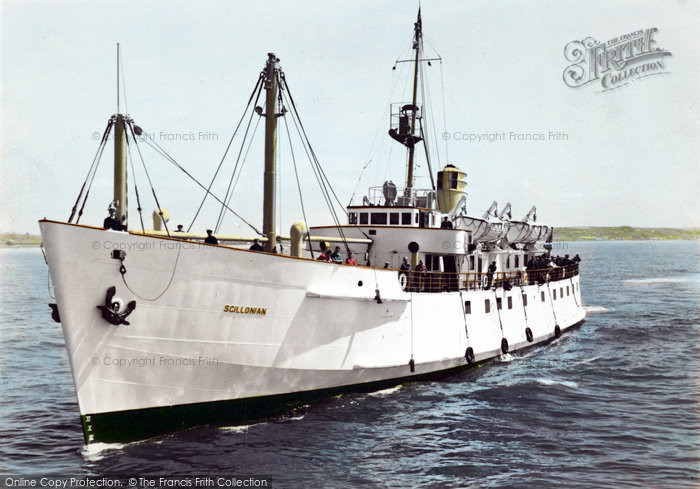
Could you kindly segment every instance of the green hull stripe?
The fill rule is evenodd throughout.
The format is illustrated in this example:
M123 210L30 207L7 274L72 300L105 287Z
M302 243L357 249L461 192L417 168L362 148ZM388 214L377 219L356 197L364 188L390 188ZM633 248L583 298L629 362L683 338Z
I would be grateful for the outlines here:
M197 426L225 426L246 425L287 412L298 406L312 403L345 393L371 392L409 382L442 378L464 370L479 367L489 361L469 365L465 364L438 371L367 383L301 392L277 395L230 400L167 406L105 413L81 415L85 442L123 443L140 440ZM520 348L518 352L544 344L549 341ZM578 326L585 321L581 321L571 328Z

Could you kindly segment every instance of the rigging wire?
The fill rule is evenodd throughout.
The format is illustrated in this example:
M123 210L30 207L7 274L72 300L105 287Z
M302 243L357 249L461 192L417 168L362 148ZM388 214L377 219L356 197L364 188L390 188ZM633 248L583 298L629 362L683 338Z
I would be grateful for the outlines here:
M306 233L307 240L311 254L311 259L315 258L310 236L308 222L305 210L297 166L293 149L293 147L288 125L286 117L284 118L284 122L286 133L288 137L289 144L292 161L297 185L302 213L306 230L305 235Z
M75 215L76 210L85 189L86 184L90 181L87 191L89 195L90 188L94 179L94 175L99 165L104 148L114 122L114 118L110 118L105 129L101 140L90 167L75 203L72 209L68 222L71 223ZM82 215L85 204L83 201L76 223L77 224ZM87 195L86 193L85 200L87 200Z
M292 109L292 117L303 144L306 153L309 158L323 195L331 214L331 216L348 252L350 251L346 236L343 231L332 201L331 192L347 216L347 214L331 185L326 174L323 170L317 157L310 143L297 109L292 95L283 72L278 75L284 85L284 91L291 104Z
M246 163L248 155L252 146L260 121L263 119L259 117L253 129L253 132L251 136L245 153L243 156L243 162ZM242 166L236 177L236 179L233 185L231 193L226 203L227 207L229 205L241 176L243 172L243 168Z
M205 194L188 228L188 232L191 230L203 206L206 199L209 195L213 195L211 192L211 188L220 170L226 156L230 148L234 138L237 133L256 92L257 90L259 96L259 87L262 88L262 81L265 73L261 72L249 99L245 109L230 139L226 149L212 178L209 184L205 189ZM188 174L193 180L201 186L198 181ZM220 199L215 199L220 202L223 203Z
M292 96L283 73L282 73L281 77L284 82L284 85L293 108L296 117L299 122L304 138L315 163L327 186L330 191L343 212L347 217L347 212L344 207L343 203L339 199L319 161L311 145L302 122L299 115Z
M238 153L235 165L223 200L228 203L230 199L229 195L233 196L231 188L238 168L241 160L241 157L250 128L255 111L251 111L242 141ZM222 205L217 221L215 229L217 233L223 220L223 215L225 207ZM255 101L257 104L262 88L262 84L260 84ZM230 147L230 143L226 151L227 154ZM226 155L226 153L222 159L222 163ZM234 141L232 137L231 142Z
M144 170L152 192L156 205L157 209L162 221L166 231L167 235L170 236L170 233L168 228L166 219L164 219L163 214L162 208L159 203L153 184L141 153L140 149L136 140L133 125L133 121L129 119L125 121L132 135L133 140L138 150ZM127 134L125 130L125 135ZM128 136L127 139L128 142Z
M440 61L440 70L441 86L442 96L443 118L443 132L447 135L446 113L445 96L444 86L443 65L442 60ZM448 140L445 138L443 138L445 146L445 162L450 163L448 151Z
M430 158L428 141L425 136L423 125L423 119L426 119L426 124L430 123L428 120L432 115L432 110L429 115L426 113L419 119L420 135L422 137L428 171L430 178L432 190L436 189L431 163ZM419 67L419 75L421 86L421 100L425 112L425 107L430 107L430 105L426 103L425 72L424 68L421 64ZM421 42L421 48L422 46L422 40ZM429 100L429 94L427 96Z
M186 175L200 187L206 191L213 198L218 202L225 205L224 202L220 199L194 177L162 148L154 141L149 138L146 138L146 143L153 149ZM258 229L229 207L226 205L226 209L237 217L243 222L253 229L258 235L263 236L263 235Z
M123 57L119 55L118 60L118 68L121 75L121 82L123 97L124 99L125 111L128 115L128 106L126 94L127 92L126 88L124 72L123 63Z
M127 137L127 146L129 161L130 166L134 181L134 187L137 203L137 208L141 225L142 232L146 233L145 232L145 228L143 220L142 212L142 208L136 178L136 176L133 164L133 158L131 152L131 146ZM133 138L134 142L136 141L134 133L132 133ZM125 101L125 107L126 105L126 99Z

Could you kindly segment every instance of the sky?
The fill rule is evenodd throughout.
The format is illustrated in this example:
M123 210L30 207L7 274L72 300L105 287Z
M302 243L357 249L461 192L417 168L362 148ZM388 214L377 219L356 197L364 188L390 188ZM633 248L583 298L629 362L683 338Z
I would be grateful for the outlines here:
M84 180L109 117L116 112L116 44L120 42L124 82L120 108L197 179L207 184L216 170L269 52L278 55L312 145L342 204L361 202L368 189L390 179L401 186L405 177L405 151L388 136L389 103L410 101L407 63L392 71L396 59L409 55L418 2L394 1L283 2L177 1L1 1L0 6L0 232L38 232L38 219L66 220ZM430 105L435 114L433 171L449 163L467 172L469 214L481 216L494 200L512 205L514 218L521 218L536 204L538 220L556 226L700 227L698 132L699 45L696 35L700 9L697 1L607 1L603 2L478 0L468 2L428 0L421 2L426 55L442 57L425 69ZM653 27L655 46L669 52L659 73L604 91L599 81L573 89L562 77L571 62L565 56L565 45L591 37L601 43ZM160 204L171 211L171 224L190 224L204 192L144 144L140 145ZM229 206L259 228L262 220L263 130L260 124ZM283 234L302 216L285 130L280 125L280 227ZM112 148L106 148L81 223L101 225L112 193ZM301 146L294 147L309 225L332 224ZM129 180L138 184L148 229L155 204L138 158ZM226 190L240 142L238 135L213 190L222 197ZM200 232L215 225L221 207L210 198L192 229ZM250 235L250 228L230 214L222 224L222 233ZM417 187L429 187L427 166L421 158L417 170ZM139 228L133 189L129 199L131 228Z

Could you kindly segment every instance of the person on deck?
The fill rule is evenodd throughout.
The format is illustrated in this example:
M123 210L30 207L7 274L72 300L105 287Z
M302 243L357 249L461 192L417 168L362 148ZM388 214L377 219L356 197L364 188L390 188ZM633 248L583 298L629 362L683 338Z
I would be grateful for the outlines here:
M213 231L207 228L206 233L207 231L207 236L204 241L205 243L210 244L218 244L218 242L217 238L213 235Z
M489 266L487 272L487 284L486 289L490 289L493 279L494 273L495 273L497 269L496 263L494 260Z
M331 256L331 260L335 263L340 264L342 263L342 255L339 246L336 246Z
M351 252L348 252L348 254L345 263L348 265L357 265L357 263L353 256Z
M403 260L401 265L400 268L401 271L409 271L410 269L410 263L409 263L407 258L403 256Z
M263 251L264 249L262 245L260 243L258 239L254 239L254 241L252 245L251 245L249 249L253 251Z
M108 208L109 216L103 220L103 227L106 229L110 229L120 231L124 231L126 227L122 225L119 220L116 216L116 209L111 206Z
M184 232L183 226L182 224L178 224L176 229L175 232Z
M450 221L449 221L447 217L442 218L441 227L443 229L453 229L453 223Z

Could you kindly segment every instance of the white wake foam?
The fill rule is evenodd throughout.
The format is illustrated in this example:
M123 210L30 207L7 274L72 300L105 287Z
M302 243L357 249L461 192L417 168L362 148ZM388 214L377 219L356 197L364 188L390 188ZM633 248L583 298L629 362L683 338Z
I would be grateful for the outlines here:
M584 309L587 314L592 314L608 312L610 310L606 308L601 306L584 306Z
M120 450L127 445L118 443L105 443L99 442L83 446L82 453L84 458L90 461L98 461L104 458L106 454L106 452Z
M369 393L366 395L373 397L381 397L385 396L390 395L398 391L402 388L402 385L399 385L385 389Z
M578 383L571 381L561 381L548 378L539 378L535 380L541 384L550 386L551 385L560 385L574 389L578 388Z

